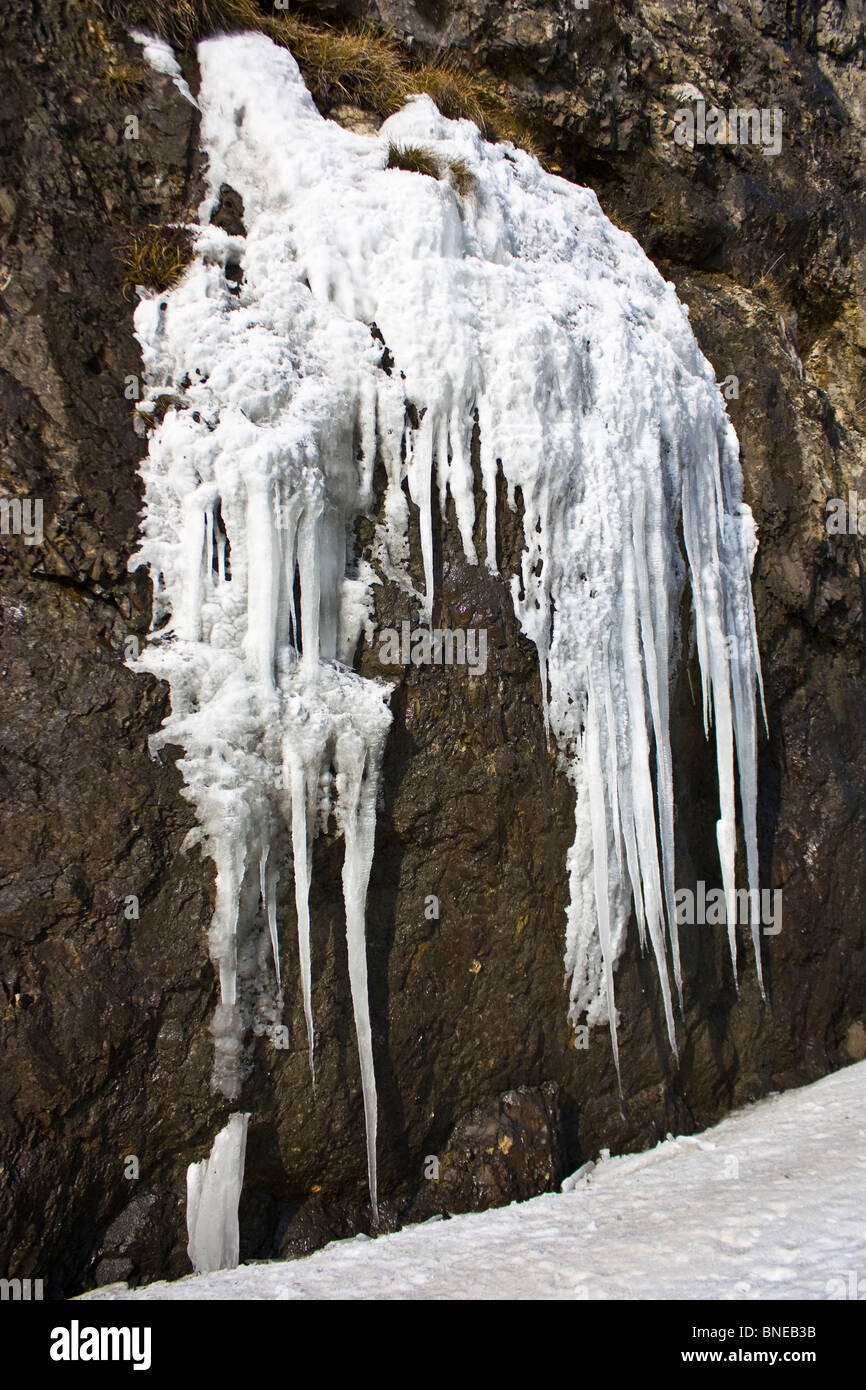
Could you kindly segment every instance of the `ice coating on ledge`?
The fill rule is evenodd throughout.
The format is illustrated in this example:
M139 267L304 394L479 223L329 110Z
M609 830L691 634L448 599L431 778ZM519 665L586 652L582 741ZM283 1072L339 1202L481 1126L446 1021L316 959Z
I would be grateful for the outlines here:
M690 578L705 725L715 727L720 797L718 841L729 922L734 923L737 771L750 887L757 888L755 701L761 678L749 579L757 538L743 494L736 438L682 305L634 240L605 218L594 194L543 171L534 158L508 145L488 145L471 122L445 120L427 96L413 99L374 136L356 135L320 117L290 54L259 34L210 39L200 44L202 133L210 184L192 266L172 293L144 298L135 315L149 382L145 410L167 393L170 403L145 460L146 507L140 555L156 582L154 630L141 664L171 682L172 712L159 738L183 747L182 769L218 879L210 948L221 974L216 1073L224 1090L237 1086L242 1027L236 994L238 924L253 881L266 909L274 959L279 958L274 845L287 826L292 846L305 1012L313 1058L308 899L311 846L318 814L332 804L346 843L344 886L352 992L363 1080L371 1193L375 1207L375 1091L367 998L364 905L372 855L378 773L390 718L384 689L345 668L372 607L373 568L352 563L352 520L370 505L377 451L388 482L376 556L381 572L404 583L409 501L419 509L426 591L418 600L428 618L433 608L433 508L452 495L466 556L475 562L472 434L477 427L487 516L485 564L496 572L496 472L522 497L526 550L511 588L519 622L538 650L546 720L577 791L565 956L573 1020L608 1021L617 1056L613 974L632 907L656 958L671 1045L676 1046L671 980L681 989L674 897L674 807L669 734L669 683L679 645L677 618L686 575ZM389 143L422 146L471 170L473 187L386 167ZM243 197L246 237L233 237L207 224L223 183ZM751 928L760 973L758 921Z
M156 71L171 78L181 95L197 109L198 104L192 94L170 44L156 36L134 29L129 31L130 37L142 47L142 58Z

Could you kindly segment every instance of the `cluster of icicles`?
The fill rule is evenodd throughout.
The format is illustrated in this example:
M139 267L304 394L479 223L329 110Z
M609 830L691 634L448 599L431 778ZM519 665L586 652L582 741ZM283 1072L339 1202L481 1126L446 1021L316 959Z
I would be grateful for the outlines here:
M485 565L496 573L496 473L501 470L512 506L521 490L526 549L511 591L519 623L537 647L546 720L577 793L565 954L573 1021L608 1022L617 1056L613 973L632 911L655 956L672 1047L676 1032L668 963L682 992L674 901L674 805L668 720L670 678L681 644L676 620L688 568L706 728L714 723L720 797L718 845L736 971L734 921L737 772L750 888L756 888L756 694L761 680L749 577L757 539L744 501L736 438L681 304L633 239L610 224L592 193L545 172L526 152L485 142L472 122L445 120L426 96L413 99L373 137L351 133L319 115L290 54L258 34L211 39L199 45L201 128L210 184L191 265L172 292L143 296L135 315L148 381L142 410L161 414L142 472L147 494L138 564L148 564L156 591L153 632L139 664L170 683L172 710L156 742L181 745L184 785L218 878L209 946L220 975L214 1083L230 1098L240 1093L244 1026L237 982L247 920L266 912L279 994L278 845L293 858L301 981L311 1069L314 1062L309 906L311 848L317 825L333 813L345 840L344 891L349 965L366 1115L370 1195L376 1210L376 1097L367 991L365 911L390 690L351 671L360 632L373 633L375 567L353 560L353 522L372 505L373 464L380 459L388 483L374 557L380 574L399 582L429 620L433 603L433 508L452 496L466 558L476 563L471 438L477 427L487 514ZM442 179L387 167L390 145L422 146L440 157ZM223 184L242 195L246 235L234 237L208 223ZM409 502L418 509L426 592L416 595L406 571ZM222 1181L195 1167L190 1201L223 1209ZM235 1191L246 1120L236 1115L222 1138ZM448 179L449 160L470 170L472 186ZM171 53L151 42L149 56L171 72Z

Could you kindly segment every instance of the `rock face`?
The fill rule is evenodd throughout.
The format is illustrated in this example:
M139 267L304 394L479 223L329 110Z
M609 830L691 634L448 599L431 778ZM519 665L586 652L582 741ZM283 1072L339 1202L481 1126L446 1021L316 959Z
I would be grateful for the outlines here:
M594 186L607 213L634 234L678 289L718 379L737 378L730 404L761 542L754 583L770 725L760 765L761 884L784 890L782 932L763 941L769 1000L761 1002L746 941L737 993L722 930L682 928L685 1005L679 1060L667 1048L654 969L632 940L617 974L623 1097L619 1096L606 1029L576 1040L567 1022L562 957L573 795L544 742L536 654L518 630L507 585L464 563L452 513L436 531L437 626L488 628L488 671L471 679L461 667L381 669L376 648L359 650L359 669L397 680L368 906L368 950L380 1110L380 1184L385 1224L510 1200L550 1187L603 1145L622 1152L705 1124L766 1090L804 1082L863 1054L866 733L862 538L826 534L825 502L865 488L862 419L866 387L866 264L863 191L864 19L860 4L535 4L378 2L317 7L384 23L421 52L445 44L462 63L483 69L529 108L561 173ZM135 61L135 45L98 25L86 4L10 2L0 23L3 56L0 289L0 491L43 503L44 538L0 537L3 832L0 868L0 1275L44 1277L54 1297L101 1282L187 1273L183 1211L185 1167L205 1155L226 1111L209 1089L216 987L205 944L213 897L212 864L179 849L193 818L171 760L152 762L146 743L166 712L166 690L123 665L149 625L149 585L125 568L135 544L142 442L133 426L129 380L141 369L115 250L137 229L194 216L202 193L195 112L168 79L148 70L133 92L106 75ZM368 1225L362 1109L346 967L338 840L316 841L312 901L318 1093L310 1093L299 982L291 948L283 952L288 1048L260 1039L242 1107L252 1112L241 1214L242 1257L299 1253ZM715 774L684 666L673 713L677 782L678 883L717 882ZM719 108L781 108L784 140L778 157L753 146L683 147L672 138L675 112L702 97ZM381 627L412 617L399 590L383 585L376 610ZM520 552L520 526L499 498L504 574ZM294 929L288 864L279 909L287 944ZM358 527L359 552L372 541L372 520ZM225 189L221 217L242 216ZM127 115L138 115L138 139L125 139Z
M418 1210L423 1213L428 1202L433 1209L454 1213L472 1211L521 1200L550 1189L561 1179L565 1164L557 1086L547 1082L539 1089L522 1087L474 1110L456 1125L440 1158L425 1165L426 1186L419 1195Z

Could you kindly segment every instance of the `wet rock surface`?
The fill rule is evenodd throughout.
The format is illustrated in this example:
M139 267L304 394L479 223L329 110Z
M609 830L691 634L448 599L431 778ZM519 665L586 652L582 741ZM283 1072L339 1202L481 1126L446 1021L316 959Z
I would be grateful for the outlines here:
M378 1085L380 1181L384 1225L530 1196L599 1151L645 1148L669 1131L690 1131L770 1089L802 1083L863 1054L866 732L862 537L826 534L825 501L866 489L862 428L866 367L863 171L864 47L861 9L831 4L503 6L471 0L414 5L381 2L362 9L421 51L443 42L528 105L562 174L594 186L607 213L635 235L677 287L719 380L738 379L729 402L761 542L754 584L770 729L760 748L761 885L784 889L782 932L763 941L769 1001L762 1002L744 933L738 993L720 928L682 928L685 1007L677 1059L667 1046L654 970L632 936L617 975L623 1093L620 1098L606 1029L576 1037L567 1022L562 958L573 795L544 739L536 653L518 631L507 583L465 563L451 512L436 529L437 626L487 629L488 669L382 666L378 641L358 650L359 670L395 682L368 912L368 957ZM118 1278L146 1279L186 1273L185 1166L204 1156L226 1113L209 1088L216 987L205 941L213 898L212 864L179 849L194 820L170 757L152 762L146 743L166 712L167 690L125 668L129 638L143 640L150 618L149 584L126 570L136 535L142 452L125 386L141 369L116 251L135 229L194 217L202 194L195 111L167 78L145 71L139 91L121 98L105 73L137 58L137 47L88 18L88 7L47 0L36 11L15 1L2 18L4 144L0 172L0 492L44 501L44 541L0 536L0 706L3 832L0 865L0 1274L47 1278L52 1297ZM312 1097L296 962L290 864L283 854L281 910L288 1046L252 1039L243 1105L251 1114L241 1225L243 1258L298 1254L369 1226L360 1082L349 998L340 877L343 844L324 834L316 843L311 897L318 1096ZM715 770L684 665L671 720L677 771L678 884L717 883ZM687 82L717 106L781 106L785 133L778 159L755 147L681 147L670 131ZM376 591L379 628L418 620L404 593L388 583ZM522 546L519 519L499 497L500 561L507 577ZM234 232L244 211L226 188L214 220ZM358 526L359 554L372 544L373 519ZM139 139L124 138L127 115L138 115Z
M183 1198L188 1147L206 1153L216 1116L208 1087L212 1050L206 1027L215 987L202 936L213 893L210 869L178 850L193 819L171 762L153 763L146 742L166 710L166 691L125 669L130 639L143 640L150 620L149 584L127 573L141 497L135 471L143 448L124 389L141 368L116 251L135 229L182 216L194 198L195 129L170 80L150 75L137 102L141 139L123 139L128 104L113 98L104 78L112 61L134 62L136 46L118 50L72 6L7 6L2 21L4 146L0 182L3 217L0 397L0 482L4 496L42 501L44 541L5 534L0 548L2 839L0 890L0 1001L3 1065L0 1069L0 1268L45 1277L47 1296L75 1290L92 1279L106 1227L146 1192L153 1208L148 1267L186 1270ZM128 1156L138 1159L138 1178L126 1177Z
M479 1106L457 1124L440 1159L425 1166L426 1185L419 1197L418 1212L434 1211L446 1214L480 1210L521 1200L555 1188L565 1175L565 1158L556 1084L547 1083L538 1090L522 1087Z

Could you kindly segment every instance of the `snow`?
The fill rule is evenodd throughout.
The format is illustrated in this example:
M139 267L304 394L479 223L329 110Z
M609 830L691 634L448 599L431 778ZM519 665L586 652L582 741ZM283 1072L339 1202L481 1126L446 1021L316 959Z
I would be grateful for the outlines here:
M559 1299L842 1299L859 1283L859 1298L866 1298L866 1119L866 1062L861 1062L805 1087L762 1100L700 1135L669 1139L648 1152L589 1163L558 1192L496 1210L427 1223L372 1240L362 1237L336 1242L313 1255L291 1262L264 1262L217 1274L130 1290L118 1284L87 1294L93 1299Z
M485 142L472 122L445 120L428 97L413 98L372 137L349 132L319 115L290 54L261 35L234 35L199 44L201 133L210 179L191 267L170 294L143 294L134 319L146 369L145 414L168 405L141 470L147 494L138 563L154 578L154 628L138 666L170 682L173 708L153 746L179 744L186 794L196 807L199 839L216 864L217 897L209 940L222 991L215 1022L215 1086L234 1099L246 1077L245 1039L281 1017L276 865L293 856L299 964L313 1078L315 1043L308 901L314 833L333 814L345 840L344 892L350 978L366 1119L370 1194L376 1216L376 1097L367 985L365 908L390 689L350 671L360 631L370 631L376 568L353 560L353 524L370 505L377 451L388 485L375 556L379 571L415 593L405 569L409 501L418 508L425 587L417 602L428 623L433 611L433 508L453 496L466 558L476 563L471 440L477 422L487 517L485 564L496 573L495 481L501 469L512 506L521 496L526 551L511 584L516 616L537 648L545 718L577 794L565 955L572 1020L608 1021L617 1057L614 973L632 908L656 958L671 1046L677 1047L671 975L682 993L674 900L674 804L669 733L669 683L679 651L678 613L686 579L690 581L705 726L714 723L720 799L718 840L735 975L736 766L750 887L757 888L755 695L761 678L749 579L757 540L743 491L736 438L682 305L633 239L610 224L593 193L546 173L528 153ZM386 167L389 145L422 145L471 171L473 188ZM234 238L207 223L223 182L243 196L247 235ZM171 55L150 44L144 54L167 72ZM225 275L232 263L244 271L239 291ZM752 923L759 976L759 923ZM384 371L382 339L395 365Z

